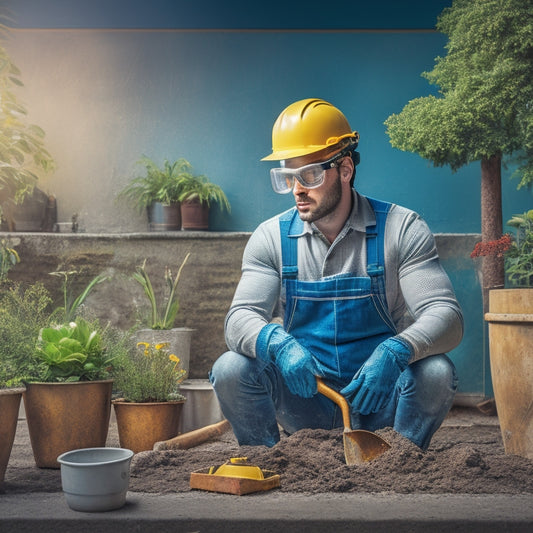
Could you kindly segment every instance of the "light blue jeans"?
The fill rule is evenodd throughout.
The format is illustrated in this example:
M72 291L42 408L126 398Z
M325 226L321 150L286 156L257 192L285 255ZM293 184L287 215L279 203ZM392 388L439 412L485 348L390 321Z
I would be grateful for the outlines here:
M289 434L304 428L317 429L331 429L343 426L340 409L330 400L319 394L307 399L291 394L285 385L280 372L274 364L229 351L225 353L215 362L209 376L224 415L230 423L240 445L265 445L271 447L280 440L278 424ZM411 364L402 373L396 383L395 389L388 404L375 414L352 416L352 429L365 429L372 432L389 426L425 450L429 445L432 437L451 408L457 387L457 377L454 365L444 353L427 357Z

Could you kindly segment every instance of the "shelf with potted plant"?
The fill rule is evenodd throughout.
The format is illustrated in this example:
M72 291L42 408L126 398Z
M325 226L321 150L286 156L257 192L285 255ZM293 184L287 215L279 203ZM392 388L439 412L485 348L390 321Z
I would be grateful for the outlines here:
M140 341L135 348L116 361L112 372L118 397L112 401L116 415L119 439L121 447L129 449L135 453L152 449L155 442L167 440L178 434L181 415L185 397L180 394L180 384L185 379L186 371L182 368L180 359L168 349L168 343L152 344Z

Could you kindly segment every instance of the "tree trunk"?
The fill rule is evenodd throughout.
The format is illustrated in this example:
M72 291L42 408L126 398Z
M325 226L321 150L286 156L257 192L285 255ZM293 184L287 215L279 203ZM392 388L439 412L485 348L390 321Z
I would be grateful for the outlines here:
M503 226L502 217L501 182L501 154L481 159L481 220L482 242L498 240L502 235ZM488 293L490 289L504 287L504 266L503 257L485 256L482 261L483 299L484 312L488 312Z

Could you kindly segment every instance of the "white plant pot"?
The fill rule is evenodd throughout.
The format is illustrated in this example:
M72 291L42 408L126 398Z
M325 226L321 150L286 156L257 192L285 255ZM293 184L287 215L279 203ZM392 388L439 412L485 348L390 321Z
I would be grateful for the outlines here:
M75 511L96 512L108 511L120 508L124 505L129 484L130 464L133 451L121 448L85 448L66 452L60 455L57 460L60 464L62 485L68 506Z
M180 432L184 433L215 423L224 419L219 403L211 383L206 379L186 379L180 386L180 391L187 399L184 405L181 418Z
M194 329L183 327L167 330L140 329L136 333L136 342L146 342L151 344L164 343L169 343L169 351L174 354L180 359L182 368L186 371L188 376L190 365L190 352L192 336Z

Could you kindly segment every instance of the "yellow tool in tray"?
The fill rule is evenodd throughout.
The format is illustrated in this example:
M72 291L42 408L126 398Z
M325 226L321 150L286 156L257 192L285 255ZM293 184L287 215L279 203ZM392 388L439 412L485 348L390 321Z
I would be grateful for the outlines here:
M269 490L280 486L280 476L269 470L263 470L258 466L249 464L246 457L236 457L231 459L218 467L213 466L204 471L192 472L190 479L190 488L240 495L261 491Z
M228 477L260 480L264 480L264 474L260 467L248 464L246 457L239 457L235 458L231 458L230 461L223 464L215 470L212 466L209 473L214 475Z

